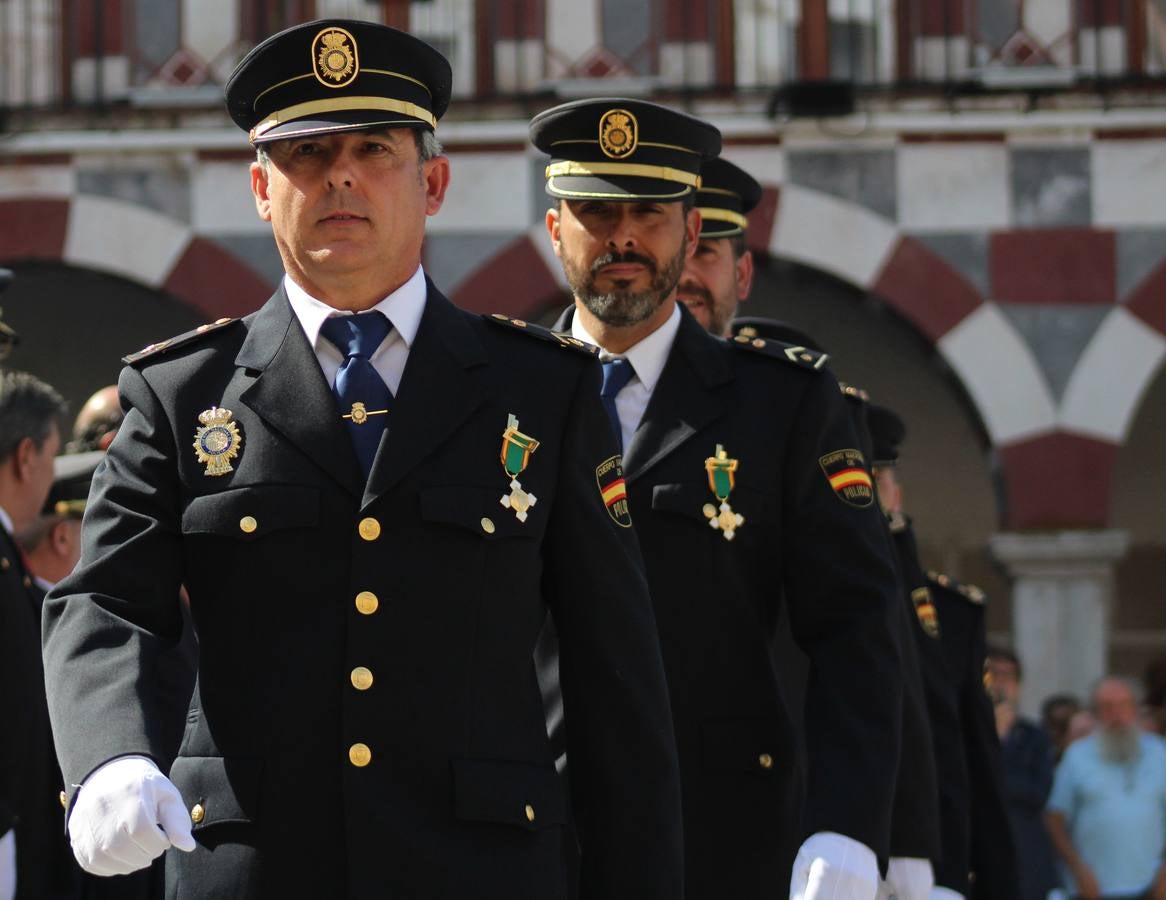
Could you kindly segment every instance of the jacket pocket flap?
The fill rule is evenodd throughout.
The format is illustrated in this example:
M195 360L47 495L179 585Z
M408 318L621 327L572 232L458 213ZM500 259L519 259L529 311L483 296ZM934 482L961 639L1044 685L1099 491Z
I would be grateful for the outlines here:
M566 819L566 797L563 783L553 767L527 763L465 759L452 761L455 789L455 815L462 820L502 823L533 830L564 824Z
M320 491L316 488L305 486L279 485L251 485L193 498L182 514L182 529L185 534L214 534L246 540L253 540L273 532L296 527L309 527L318 524L320 515Z
M257 816L259 761L251 759L215 757L178 757L171 768L170 778L182 795L192 819L193 831L198 831L217 824L253 822Z
M706 768L718 770L744 772L764 775L780 767L788 769L789 761L784 757L787 746L780 738L777 724L764 718L719 718L707 720L701 725L701 744L702 762Z
M508 484L500 476L497 490L474 487L444 486L425 488L420 493L421 516L424 521L457 526L488 540L516 537L535 537L537 533L535 523L529 520L539 514L537 498L527 512L527 522L519 521L514 509L503 507L500 501L503 495L509 495Z

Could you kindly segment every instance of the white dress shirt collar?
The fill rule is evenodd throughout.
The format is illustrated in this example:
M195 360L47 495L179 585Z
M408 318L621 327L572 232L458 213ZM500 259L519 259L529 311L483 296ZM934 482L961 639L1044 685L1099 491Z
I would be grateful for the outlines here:
M13 522L8 513L0 506L0 524L10 536L14 535L14 529Z
M678 303L664 324L623 353L617 354L601 353L601 360L617 356L627 359L633 368L636 376L649 393L653 392L666 364L681 322L681 315ZM572 318L572 336L580 340L599 346L598 342L587 331L581 322L580 316L576 313Z
M427 293L424 270L419 266L411 278L372 308L383 313L408 348L414 341L423 315ZM285 275L283 283L293 312L300 323L311 346L317 348L320 330L325 320L332 316L351 314L346 311L336 309L313 297L289 277Z

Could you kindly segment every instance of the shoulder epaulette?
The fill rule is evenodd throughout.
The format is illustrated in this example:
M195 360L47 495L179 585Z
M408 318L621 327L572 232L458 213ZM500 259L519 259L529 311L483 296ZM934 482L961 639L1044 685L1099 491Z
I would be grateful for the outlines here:
M522 319L510 317L500 313L481 316L486 320L497 325L508 327L542 340L591 356L599 356L599 348L564 332L557 332L537 324L528 322Z
M847 398L864 403L870 403L870 397L867 391L863 389L845 382L839 382L839 387L842 394Z
M976 585L961 583L944 574L933 571L928 571L927 576L929 581L939 586L958 593L976 605L985 605L987 598L985 592Z
M737 348L752 351L775 358L784 360L800 367L819 371L826 363L829 358L828 354L776 340L757 337L752 338L744 334L739 334L729 342Z
M150 344L141 350L123 357L122 362L128 365L135 364L160 353L166 352L191 343L207 334L214 332L239 320L238 318L224 317L213 322L202 325L190 331L159 342Z

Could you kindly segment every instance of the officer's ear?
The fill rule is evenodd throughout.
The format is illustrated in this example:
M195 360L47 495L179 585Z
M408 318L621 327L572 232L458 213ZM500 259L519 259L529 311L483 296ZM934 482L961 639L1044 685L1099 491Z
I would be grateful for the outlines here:
M686 259L692 260L699 244L702 221L700 211L695 206L685 213L685 222L686 242L685 253Z
M749 296L754 275L754 261L751 251L747 249L735 260L735 277L738 300L745 301Z
M251 163L250 170L252 191L255 198L256 206L259 217L266 222L271 222L270 200L268 194L268 175L266 169L257 161Z
M434 216L442 207L445 195L451 181L451 170L448 156L439 155L424 162L422 166L423 177L426 187L427 201L426 212L428 216Z
M547 209L545 219L545 223L552 246L556 256L561 256L560 234L561 232L560 209L556 206L552 206Z

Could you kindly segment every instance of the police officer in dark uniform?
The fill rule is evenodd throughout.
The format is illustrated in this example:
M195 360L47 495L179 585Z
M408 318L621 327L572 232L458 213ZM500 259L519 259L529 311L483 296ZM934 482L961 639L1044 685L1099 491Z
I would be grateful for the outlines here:
M25 372L0 371L0 896L28 900L55 900L72 896L74 871L60 827L58 798L60 781L53 755L39 645L40 597L14 535L25 530L37 517L53 482L53 461L60 444L59 422L65 403L54 388Z
M530 126L533 143L552 157L547 167L548 233L577 300L559 326L604 349L604 404L627 455L622 471L602 476L616 516L626 492L645 558L671 692L683 783L686 893L687 898L767 898L785 893L790 861L781 854L789 839L797 728L787 716L770 651L780 604L788 602L793 631L812 664L805 727L809 752L807 816L789 889L793 896L874 898L878 883L876 855L886 856L891 799L898 756L901 677L891 622L895 599L894 573L870 480L847 409L822 355L764 341L727 342L709 335L676 301L677 282L701 232L694 205L702 163L719 152L720 134L709 125L655 104L621 98L571 102L537 115ZM567 710L567 735L576 726Z
M880 887L880 898L904 900L925 900L930 896L934 883L933 861L940 859L939 802L933 742L920 662L916 647L916 614L901 581L899 594L903 599L895 624L902 659L904 683L902 743L899 770L896 782L890 841L890 858L884 882ZM731 335L752 339L759 336L823 352L825 348L809 334L786 322L758 317L739 317L731 323ZM838 387L848 403L865 455L876 461L873 468L876 473L888 452L873 441L868 423L869 395L862 388L841 382ZM787 668L786 677L795 684L805 679Z
M935 750L935 762L939 781L941 853L935 860L936 898L979 897L1006 900L1017 896L1016 863L1003 796L999 746L993 714L983 681L986 646L983 616L984 593L972 585L961 585L945 575L923 572L910 519L903 512L896 466L907 426L891 409L872 404L867 411L872 440L875 478L887 512L904 585L915 614L912 621Z
M129 872L164 851L170 897L316 897L552 900L566 896L561 833L572 807L584 855L581 896L674 899L683 896L678 771L662 665L637 543L604 496L620 456L598 398L600 374L593 349L525 323L459 312L426 279L419 263L424 219L440 209L449 170L431 132L450 98L449 64L430 46L392 28L330 19L290 29L254 48L228 80L228 109L264 153L251 170L257 209L272 225L288 276L268 303L243 320L218 322L132 355L119 380L126 417L93 481L79 568L46 599L44 648L52 717L66 777L73 852L91 872ZM154 690L151 677L179 641L179 584L187 586L199 638L199 679L178 758L166 778L159 769L161 732L186 711ZM570 745L572 805L553 764L530 652L548 608L559 626Z

